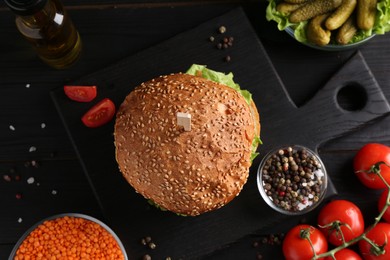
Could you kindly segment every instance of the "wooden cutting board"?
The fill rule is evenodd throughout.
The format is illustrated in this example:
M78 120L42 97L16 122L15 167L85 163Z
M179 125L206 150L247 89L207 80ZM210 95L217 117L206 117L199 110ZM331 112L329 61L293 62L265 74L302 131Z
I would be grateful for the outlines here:
M69 83L83 85L93 84L98 86L99 92L96 102L107 96L119 106L127 94L140 83L160 75L185 71L194 63L207 65L211 69L228 73L233 71L235 80L241 87L250 91L259 110L262 127L261 138L264 144L259 148L260 155L255 160L251 168L250 177L241 194L228 205L219 210L196 217L181 217L169 212L163 212L151 206L138 194L127 183L119 172L114 156L113 131L113 122L96 129L89 129L82 125L80 118L94 103L85 104L71 101L65 97L61 86L51 92L53 99L102 209L106 223L114 229L122 240L131 259L138 258L147 251L140 243L141 238L150 235L158 246L152 253L154 258L161 259L170 256L174 259L192 259L204 256L248 234L289 220L289 218L273 211L262 200L256 188L256 173L259 162L266 152L275 147L284 144L300 144L316 150L320 144L357 129L389 112L389 106L361 54L357 52L345 66L331 78L325 86L309 101L301 107L296 107L290 98L278 76L261 43L257 37L242 9L238 8L168 40L124 59L108 67ZM340 107L337 100L339 91L347 86L361 90L366 97L365 103L359 111L347 111ZM235 37L232 46L222 51L215 47L224 37ZM218 28L223 25L228 30L223 34L218 33ZM332 186L327 196L336 194ZM230 63L224 60L228 54L231 58ZM209 40L210 36L214 37L214 43Z

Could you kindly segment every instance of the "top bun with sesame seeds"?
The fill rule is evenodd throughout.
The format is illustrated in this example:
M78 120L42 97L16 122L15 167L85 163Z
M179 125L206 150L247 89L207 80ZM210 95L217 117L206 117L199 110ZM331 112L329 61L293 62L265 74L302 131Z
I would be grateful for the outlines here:
M178 73L159 77L143 83L137 87L125 98L118 111L116 118L114 135L116 150L116 158L121 172L125 178L136 191L152 201L160 207L181 215L194 216L223 207L239 194L247 180L252 160L260 140L260 121L258 112L252 99L248 100L238 91L232 87L203 78L204 75L194 75ZM191 131L185 131L183 127L177 124L177 112L187 113L191 114ZM212 71L203 67L203 73ZM202 74L202 70L197 70L196 74Z

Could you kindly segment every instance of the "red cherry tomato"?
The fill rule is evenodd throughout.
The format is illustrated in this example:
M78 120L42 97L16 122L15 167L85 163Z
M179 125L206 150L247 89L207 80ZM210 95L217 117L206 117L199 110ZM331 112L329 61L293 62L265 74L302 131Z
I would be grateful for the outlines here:
M66 95L67 96L72 100L80 102L89 102L93 100L97 95L97 90L96 86L64 86L64 91Z
M82 120L83 123L88 127L89 127L93 128L98 127L107 123L112 119L115 114L116 111L114 103L108 98L105 98L95 105L83 115Z
M370 143L363 146L354 157L353 165L355 173L361 182L366 186L373 189L382 189L386 187L382 180L374 173L367 173L364 171L369 171L372 166L377 163L382 161L390 165L390 147L382 144L376 143ZM386 182L390 184L390 167L383 164L379 166L381 174L386 181Z
M318 217L317 221L321 231L327 238L330 243L336 246L340 246L343 242L341 234L342 233L346 242L347 242L361 235L364 231L364 219L361 210L353 203L349 201L345 200L334 200L325 205L320 211ZM336 221L340 223L340 232L331 224Z
M328 245L325 236L316 228L312 226L304 224L301 224L294 227L288 231L283 241L282 248L284 257L288 260L309 260L313 258L314 252L318 255L324 253L328 250ZM312 248L308 240L302 237L302 232L304 231L309 233L313 248Z
M378 201L378 211L381 212L386 203L388 192L387 188L386 190L383 191ZM386 211L382 217L386 222L390 223L390 207L388 207Z
M362 258L357 253L350 249L346 248L343 249L335 253L335 255L334 255L336 260L362 260ZM325 259L327 260L335 260L330 256Z
M390 259L390 243L389 245L390 237L390 223L379 223L371 230L366 234L366 237L376 244L380 246L384 245L384 249L383 254L377 255L373 254L372 249L374 248L368 242L364 240L360 240L358 245L360 250L361 254L365 260L386 260Z

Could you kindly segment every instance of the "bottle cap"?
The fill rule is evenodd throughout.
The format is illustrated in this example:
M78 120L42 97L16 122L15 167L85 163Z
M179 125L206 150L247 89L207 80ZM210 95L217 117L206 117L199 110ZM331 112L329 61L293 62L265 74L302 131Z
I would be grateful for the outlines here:
M7 5L15 14L22 15L31 15L35 13L43 8L47 2L47 0L4 0Z

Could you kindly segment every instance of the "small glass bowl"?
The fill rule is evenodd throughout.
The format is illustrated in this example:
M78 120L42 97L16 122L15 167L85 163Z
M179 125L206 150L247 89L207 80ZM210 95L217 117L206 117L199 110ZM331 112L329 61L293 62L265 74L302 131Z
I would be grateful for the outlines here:
M299 145L293 145L289 146L283 146L272 150L266 154L260 163L257 174L257 183L259 192L266 203L273 209L286 215L301 215L309 212L317 207L322 201L326 193L328 181L327 173L324 164L316 153L306 147Z
M317 45L313 44L300 42L300 43L312 48L320 50L329 51L345 51L355 49L366 43L376 35L372 33L372 35L358 42L353 43L344 45L338 44L329 44L322 46ZM291 37L295 39L294 30L293 28L289 27L288 26L285 30Z
M82 218L89 221L96 223L106 230L109 234L111 234L117 243L123 255L124 260L128 260L128 257L125 249L121 241L114 231L104 223L101 221L93 217L84 214L76 213L62 213L64 214L59 214L51 216L40 221L36 223L25 232L18 241L15 245L10 255L9 260L13 260L15 258L16 254L17 251L26 238L30 235L30 233L34 231L35 229L46 221L54 220L59 218L68 217Z

